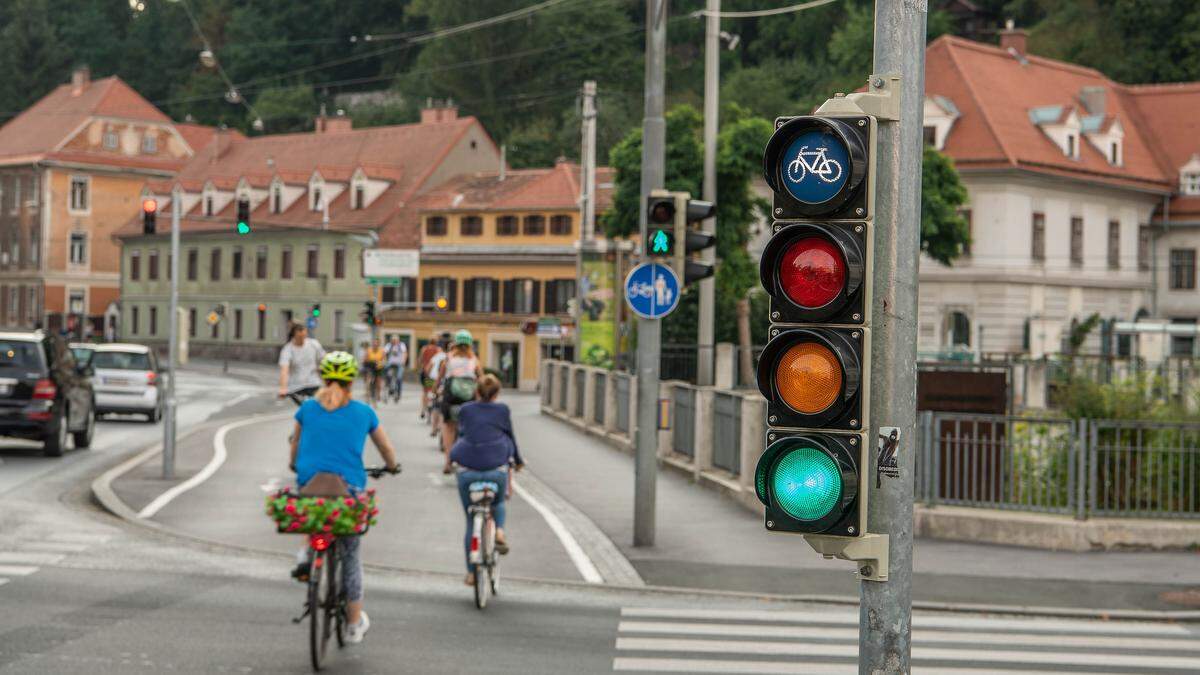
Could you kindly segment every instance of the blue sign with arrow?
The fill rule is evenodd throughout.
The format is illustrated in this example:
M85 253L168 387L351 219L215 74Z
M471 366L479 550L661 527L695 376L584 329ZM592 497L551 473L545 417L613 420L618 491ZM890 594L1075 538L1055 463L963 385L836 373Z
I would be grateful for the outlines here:
M625 280L625 298L632 311L643 318L652 319L659 319L673 311L678 305L680 293L680 285L678 277L672 267L657 263L643 263L632 269Z

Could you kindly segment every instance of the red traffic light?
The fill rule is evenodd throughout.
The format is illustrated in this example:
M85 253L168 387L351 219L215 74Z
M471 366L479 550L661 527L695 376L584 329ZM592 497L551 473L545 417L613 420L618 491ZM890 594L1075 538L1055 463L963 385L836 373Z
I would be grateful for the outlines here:
M771 310L773 322L790 323L820 321L857 324L864 323L864 301L866 279L864 227L854 231L828 223L791 223L777 231L764 249L760 263L760 280L772 299Z
M783 293L800 307L811 309L823 307L836 299L843 290L846 282L846 264L840 251L832 242L825 238L813 236L796 240L784 251L779 268L779 281Z
M143 200L142 205L142 210L146 213L155 213L157 210L157 200L149 198Z

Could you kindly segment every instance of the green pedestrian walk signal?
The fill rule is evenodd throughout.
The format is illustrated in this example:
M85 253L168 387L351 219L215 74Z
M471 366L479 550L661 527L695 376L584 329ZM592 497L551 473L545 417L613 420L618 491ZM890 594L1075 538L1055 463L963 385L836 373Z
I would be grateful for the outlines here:
M673 235L666 230L660 229L654 229L649 233L650 241L650 255L655 256L670 257L673 253Z

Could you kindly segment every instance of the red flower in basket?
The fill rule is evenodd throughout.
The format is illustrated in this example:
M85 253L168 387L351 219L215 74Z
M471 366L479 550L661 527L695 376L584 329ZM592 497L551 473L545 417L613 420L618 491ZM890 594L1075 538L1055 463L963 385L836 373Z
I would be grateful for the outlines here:
M340 516L341 512L339 509L334 509L330 514L331 519L332 518L336 518Z
M353 507L355 503L353 499L348 497L344 499L344 503L346 507L352 508Z
M289 502L285 507L285 511L290 514L296 514L296 509L294 502Z
M316 504L322 506L326 503L325 502L324 498L317 498L316 500Z
M374 496L376 491L374 488L369 488L367 491L367 495L370 496Z
M300 527L300 523L296 522L294 522L287 526L287 531L292 532L298 530Z

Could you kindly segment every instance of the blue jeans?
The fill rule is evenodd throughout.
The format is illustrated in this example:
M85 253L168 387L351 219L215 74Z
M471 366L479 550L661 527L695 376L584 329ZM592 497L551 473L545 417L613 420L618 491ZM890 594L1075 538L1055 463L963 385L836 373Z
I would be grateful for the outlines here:
M507 487L508 473L506 468L485 471L469 470L460 471L457 477L460 497L466 516L466 529L464 537L464 551L468 571L473 573L473 567L469 561L472 523L470 514L466 511L471 504L468 488L470 484L477 481L489 481L495 483L499 486L492 505L493 518L497 528L504 528L506 509L505 495Z

